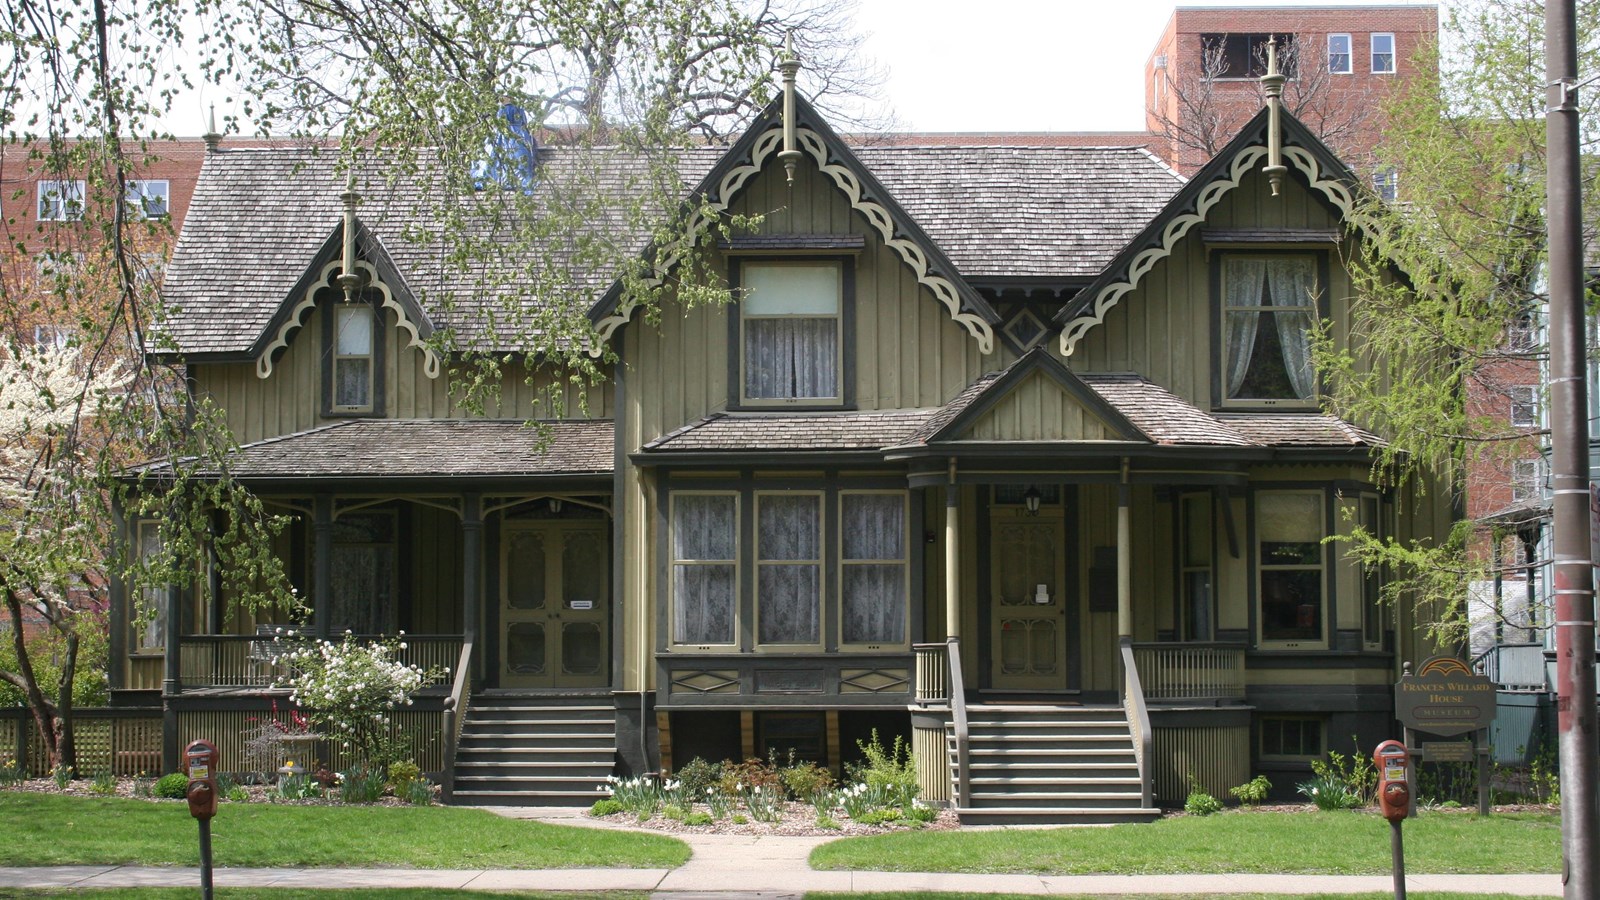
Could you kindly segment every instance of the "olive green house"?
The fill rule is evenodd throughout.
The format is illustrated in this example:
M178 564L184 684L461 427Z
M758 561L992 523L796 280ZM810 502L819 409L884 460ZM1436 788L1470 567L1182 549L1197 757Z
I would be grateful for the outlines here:
M619 360L564 418L524 427L545 415L523 357L508 355L502 395L484 414L467 413L452 394L453 359L429 338L447 328L459 345L491 346L481 311L442 282L439 248L416 243L403 191L370 188L348 218L330 155L279 149L219 149L209 154L165 284L178 311L164 325L197 393L220 402L240 444L231 471L293 522L278 540L318 632L407 633L410 658L451 669L401 719L456 803L588 802L604 775L790 751L837 768L873 730L910 740L928 799L955 805L967 821L1137 820L1182 799L1190 776L1218 793L1263 772L1287 789L1314 757L1392 736L1392 688L1403 660L1427 656L1409 610L1379 603L1382 572L1364 571L1332 537L1358 525L1403 539L1445 533L1451 518L1446 491L1385 490L1371 482L1372 453L1383 437L1321 411L1308 334L1318 320L1347 342L1357 179L1291 116L1282 117L1281 189L1269 184L1271 118L1264 112L1187 182L1142 148L848 144L801 98L786 136L780 100L733 145L685 154L686 191L727 212L763 216L759 231L705 240L736 302L645 316L595 273L594 340ZM272 702L274 672L259 627L203 581L191 590L119 585L113 678L119 702L162 705L170 753L194 736L226 742ZM364 287L348 302L338 284L347 231ZM164 612L142 625L130 614L139 600ZM149 541L153 523L128 522L130 541Z

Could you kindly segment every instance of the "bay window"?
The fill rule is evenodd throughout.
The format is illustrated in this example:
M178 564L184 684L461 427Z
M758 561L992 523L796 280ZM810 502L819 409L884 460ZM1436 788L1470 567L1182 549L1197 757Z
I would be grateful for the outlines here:
M733 645L737 640L738 497L735 493L695 493L675 492L672 497L672 634L674 643L690 645Z
M757 509L756 581L759 643L813 645L821 643L822 539L822 496L817 494L759 493L756 497Z
M1269 491L1256 494L1255 513L1260 635L1262 643L1279 643L1290 647L1325 644L1324 627L1325 607L1324 546L1325 528L1322 493L1315 491Z
M132 618L135 623L133 650L134 655L164 653L169 612L168 606L169 590L167 585L154 583L154 570L158 568L164 545L160 531L160 522L156 520L143 520L136 523L135 550L140 561L143 580L138 592L138 605Z
M1317 314L1319 257L1312 254L1229 254L1222 256L1220 284L1221 300L1221 394L1224 405L1273 405L1314 406L1316 397L1316 375L1311 356L1311 334Z
M1210 494L1186 494L1180 500L1179 534L1182 602L1177 630L1180 641L1210 641L1213 635L1213 596L1212 545L1214 530Z
M844 329L845 263L837 260L738 261L733 274L739 298L736 355L740 362L737 378L740 405L836 405L844 403Z
M906 494L898 492L846 492L840 494L840 573L841 643L847 645L900 645L906 642L906 620L908 581L908 561L906 527Z

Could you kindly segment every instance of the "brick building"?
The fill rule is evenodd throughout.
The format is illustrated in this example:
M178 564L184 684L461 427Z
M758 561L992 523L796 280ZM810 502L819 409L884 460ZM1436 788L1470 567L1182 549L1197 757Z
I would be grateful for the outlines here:
M1378 106L1384 94L1416 72L1415 51L1438 38L1438 13L1435 5L1355 6L1322 4L1278 7L1176 7L1147 62L1145 71L1147 128L1163 138L1160 151L1179 171L1190 175L1221 146L1208 149L1202 145L1229 137L1261 107L1259 82L1268 38L1276 35L1291 78L1285 89L1286 104L1352 165L1372 163L1372 151L1383 133Z

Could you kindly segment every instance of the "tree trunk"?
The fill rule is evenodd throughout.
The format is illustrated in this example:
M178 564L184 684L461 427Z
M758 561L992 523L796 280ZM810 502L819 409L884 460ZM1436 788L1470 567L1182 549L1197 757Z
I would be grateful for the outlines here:
M77 770L75 743L75 731L73 715L73 690L80 637L73 631L66 636L66 653L58 683L57 713L55 721L56 758L58 765L71 768L75 774L82 775Z
M40 734L50 736L46 743L50 751L50 763L52 768L59 764L59 745L56 739L56 710L40 689L26 644L22 611L24 601L14 588L8 584L4 588L7 611L11 618L13 647L17 661L17 672L9 680L23 691Z

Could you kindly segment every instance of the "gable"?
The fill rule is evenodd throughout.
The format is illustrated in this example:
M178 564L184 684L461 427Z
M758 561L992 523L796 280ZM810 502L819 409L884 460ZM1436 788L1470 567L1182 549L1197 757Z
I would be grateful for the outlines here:
M1032 372L966 428L951 437L955 440L995 441L1067 441L1078 442L1125 441L1134 438L1125 432L1123 425L1109 421L1097 410L1085 404L1083 398L1071 395L1059 382L1042 372Z

